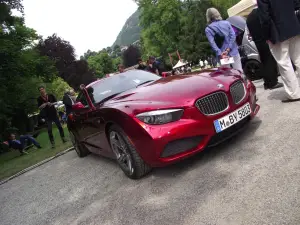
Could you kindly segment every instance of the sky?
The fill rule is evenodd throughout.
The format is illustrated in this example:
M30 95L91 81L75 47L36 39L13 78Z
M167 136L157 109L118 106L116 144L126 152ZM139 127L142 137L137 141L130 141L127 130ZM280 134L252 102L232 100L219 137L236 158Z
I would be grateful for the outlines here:
M127 19L134 13L138 6L131 0L23 0L23 3L25 11L25 21L27 26L36 30L38 34L43 36L45 38L55 33L59 36L68 41L73 45L76 51L77 58L89 49L93 51L98 51L113 44L118 34L121 30Z

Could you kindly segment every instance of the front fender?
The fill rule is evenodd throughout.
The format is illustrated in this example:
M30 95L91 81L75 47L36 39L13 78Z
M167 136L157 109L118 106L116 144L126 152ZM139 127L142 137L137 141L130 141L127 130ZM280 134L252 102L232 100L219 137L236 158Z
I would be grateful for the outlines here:
M150 153L145 152L142 148L137 146L142 146L146 143L149 143L152 138L147 132L138 122L136 118L131 114L129 114L119 109L111 108L107 108L103 109L103 117L105 121L105 124L106 136L109 142L108 133L108 131L111 124L115 124L121 127L128 137L132 144L143 160L146 161L148 153L150 156Z

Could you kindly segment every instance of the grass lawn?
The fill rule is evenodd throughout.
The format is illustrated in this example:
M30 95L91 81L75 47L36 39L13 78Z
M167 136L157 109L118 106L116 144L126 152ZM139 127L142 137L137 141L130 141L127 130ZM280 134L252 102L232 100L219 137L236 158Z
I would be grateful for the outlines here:
M56 148L52 150L49 139L47 131L43 130L37 138L37 140L41 145L43 149L39 149L32 147L26 151L30 154L21 156L20 155L19 151L15 150L11 150L11 152L5 153L0 155L0 180L11 176L26 168L55 155L60 152L63 151L72 146L71 142L69 140L69 136L68 129L64 126L65 135L68 141L67 143L62 143L58 130L54 125L53 130L53 134L56 141Z

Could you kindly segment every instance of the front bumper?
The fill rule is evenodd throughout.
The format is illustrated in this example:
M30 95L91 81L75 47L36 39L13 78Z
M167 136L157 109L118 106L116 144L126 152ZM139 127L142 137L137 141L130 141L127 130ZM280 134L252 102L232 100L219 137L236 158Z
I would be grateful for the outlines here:
M186 108L182 120L168 124L156 126L147 125L139 122L144 130L145 130L148 137L140 138L139 139L131 138L131 139L140 155L146 163L153 167L159 167L174 163L190 156L194 154L202 151L207 147L214 146L224 141L239 132L259 111L260 107L256 102L257 101L255 87L253 86L248 88L247 94L243 101L237 105L232 105L225 111L217 115L211 116L205 116L199 112L199 111L196 107ZM213 122L218 119L232 112L248 102L251 104L252 111L250 115L241 121L229 128L217 134L214 127Z

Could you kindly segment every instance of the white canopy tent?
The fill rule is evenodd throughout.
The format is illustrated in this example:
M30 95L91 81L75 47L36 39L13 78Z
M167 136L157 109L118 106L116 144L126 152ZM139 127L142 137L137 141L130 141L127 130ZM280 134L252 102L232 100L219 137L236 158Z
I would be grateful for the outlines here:
M184 60L179 60L177 64L172 68L174 69L179 68L188 64L189 63L182 61Z
M257 0L241 0L241 1L229 9L227 10L229 17L234 16L242 16L246 17L250 14L253 9L257 7Z

